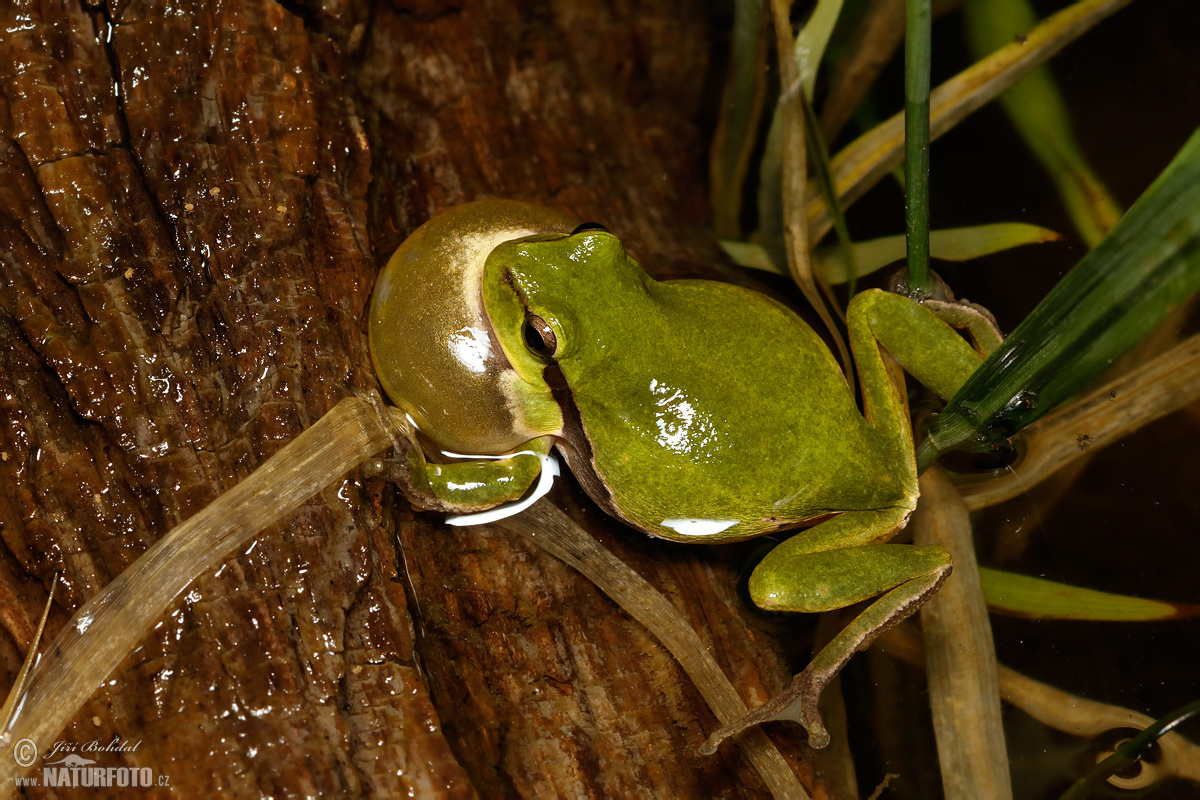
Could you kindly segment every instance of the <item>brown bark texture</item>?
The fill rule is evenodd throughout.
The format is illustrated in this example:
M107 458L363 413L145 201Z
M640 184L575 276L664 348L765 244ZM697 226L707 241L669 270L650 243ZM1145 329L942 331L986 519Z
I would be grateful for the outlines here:
M374 388L364 322L375 273L406 234L441 208L487 195L530 199L606 224L658 275L695 273L709 257L700 117L711 78L706 11L678 0L400 2L229 0L6 0L0 7L0 644L6 689L29 646L53 576L61 575L47 636L158 538L218 496L350 392ZM355 472L321 494L237 558L200 580L60 736L64 741L141 742L133 753L98 755L99 766L143 766L170 778L160 796L739 797L764 795L762 783L731 745L709 760L693 752L717 724L669 654L583 578L531 545L496 528L451 529L412 508L393 488ZM552 497L684 610L751 705L786 685L791 661L743 608L733 588L742 550L687 548L647 540L603 517L568 479ZM808 784L793 729L772 732Z

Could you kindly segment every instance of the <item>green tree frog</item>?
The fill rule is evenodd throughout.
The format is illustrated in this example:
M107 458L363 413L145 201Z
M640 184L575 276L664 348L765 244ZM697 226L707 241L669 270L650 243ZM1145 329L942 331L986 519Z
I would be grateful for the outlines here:
M787 691L709 741L769 719L792 718L805 726L815 747L829 740L816 706L821 690L855 651L908 615L936 590L952 569L949 556L941 547L886 544L905 524L919 497L912 434L902 375L883 355L884 350L919 381L947 399L981 362L982 355L937 314L948 309L873 289L853 297L847 317L851 348L860 377L863 412L830 351L814 331L791 310L760 292L703 279L658 282L646 274L609 231L550 210L513 201L487 200L452 208L422 226L397 249L379 278L370 314L371 350L381 384L419 432L403 476L405 490L420 506L464 515L525 496L551 447L557 448L590 497L609 514L650 535L684 543L733 542L773 531L804 528L768 553L748 581L752 601L766 609L819 613L878 598L816 656Z

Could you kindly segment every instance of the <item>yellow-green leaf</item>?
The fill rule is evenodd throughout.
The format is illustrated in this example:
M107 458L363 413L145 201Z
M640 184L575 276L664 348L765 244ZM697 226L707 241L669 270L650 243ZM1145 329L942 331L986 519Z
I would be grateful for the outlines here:
M1057 240L1061 238L1055 231L1025 223L997 223L986 225L930 231L930 251L933 258L951 261L964 261L1020 246ZM905 258L905 236L901 234L855 243L853 249L858 277L865 275ZM815 254L816 265L830 284L846 283L847 277L841 247L818 248Z
M787 274L772 259L765 248L761 245L753 243L728 240L721 240L720 245L733 262L742 267L771 272L778 274Z
M842 0L819 0L811 16L795 40L795 53L800 81L803 85L806 96L811 99L819 63L822 58L843 4Z
M980 568L980 578L986 602L992 611L1005 615L1036 619L1062 619L1104 621L1144 621L1176 619L1200 614L1200 607L1109 593L988 568Z
M984 225L931 231L931 256L937 259L960 262L1020 246L1059 240L1060 235L1046 228L1024 223L995 223ZM855 243L852 247L858 276L866 275L905 257L905 236L901 234ZM786 274L773 260L767 248L755 243L722 240L720 245L738 266L782 274ZM847 277L842 248L838 246L818 248L814 254L815 265L829 284L845 284Z

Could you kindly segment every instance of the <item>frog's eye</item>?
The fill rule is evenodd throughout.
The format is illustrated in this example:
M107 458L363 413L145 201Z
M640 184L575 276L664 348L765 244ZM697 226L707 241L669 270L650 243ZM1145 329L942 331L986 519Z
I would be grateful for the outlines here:
M549 357L553 356L558 346L557 337L552 327L541 317L531 315L526 318L523 330L523 334L526 345L531 352L541 357Z
M606 227L598 223L592 222L588 222L582 224L575 228L571 235L575 235L587 231L599 231L607 233L610 232Z

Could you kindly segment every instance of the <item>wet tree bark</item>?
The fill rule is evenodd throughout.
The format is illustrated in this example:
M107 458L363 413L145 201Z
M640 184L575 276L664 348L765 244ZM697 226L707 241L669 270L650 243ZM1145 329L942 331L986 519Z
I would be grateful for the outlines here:
M349 392L374 388L364 322L375 272L406 234L440 208L483 196L535 200L605 224L660 275L709 270L701 115L711 46L704 12L681 2L316 2L137 0L18 0L0 7L0 648L8 687L29 645L52 578L61 575L48 634L164 533L227 489ZM133 752L97 755L98 766L149 766L180 795L651 796L762 796L762 783L731 746L710 760L693 753L716 723L674 661L650 636L571 569L496 528L450 529L410 508L389 486L356 473L330 488L238 558L201 580L60 737L67 742L141 742ZM684 609L751 704L786 684L790 661L741 606L733 588L742 550L686 548L651 542L607 520L569 481L551 496ZM809 785L792 729L775 736Z

